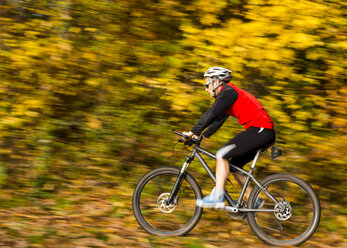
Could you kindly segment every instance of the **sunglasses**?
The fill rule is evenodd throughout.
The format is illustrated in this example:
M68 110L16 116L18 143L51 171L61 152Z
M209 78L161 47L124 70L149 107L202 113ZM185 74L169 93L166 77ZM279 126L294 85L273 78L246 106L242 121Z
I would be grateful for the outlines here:
M206 89L208 89L209 85L215 82L214 80L210 80L207 84L206 82L205 85Z

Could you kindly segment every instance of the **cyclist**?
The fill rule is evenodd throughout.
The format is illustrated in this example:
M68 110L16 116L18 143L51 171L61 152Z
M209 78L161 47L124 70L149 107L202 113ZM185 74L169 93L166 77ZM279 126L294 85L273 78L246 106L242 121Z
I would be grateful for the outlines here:
M231 71L221 67L211 67L205 72L204 76L206 91L211 97L215 98L215 102L202 116L192 129L188 132L182 132L190 138L198 138L204 129L202 136L208 138L219 129L230 115L237 118L240 124L245 126L245 130L237 135L216 152L216 185L212 191L211 194L202 199L198 199L196 203L198 206L206 208L224 208L225 204L224 197L224 186L230 171L229 160L231 164L235 165L241 168L255 157L257 150L274 143L275 139L274 123L263 107L254 96L230 83L231 77ZM242 188L247 177L235 171L231 171L236 180ZM261 208L264 204L264 200L258 198L255 204L255 208ZM252 190L250 184L246 191L247 198Z

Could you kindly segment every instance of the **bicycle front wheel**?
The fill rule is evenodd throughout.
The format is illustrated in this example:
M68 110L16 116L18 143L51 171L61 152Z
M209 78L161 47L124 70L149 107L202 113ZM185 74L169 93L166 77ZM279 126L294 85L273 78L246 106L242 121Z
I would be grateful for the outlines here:
M279 203L276 203L272 200L257 186L253 189L249 199L248 208L253 209L256 201L258 197L266 201L262 209L278 211L276 212L248 212L248 218L249 224L254 233L264 242L270 245L281 246L287 246L289 245L296 246L304 242L312 236L318 226L320 219L320 212L321 210L319 200L311 186L301 179L293 175L279 174L275 174L264 179L261 183Z
M176 168L166 167L162 167L154 170L148 173L140 180L135 189L133 196L133 212L138 222L143 229L152 234L160 236L178 236L186 234L195 227L201 216L202 212L202 208L196 206L195 202L197 198L202 198L201 189L193 177L187 173L183 180L176 198L173 203L169 204L167 202L180 170Z

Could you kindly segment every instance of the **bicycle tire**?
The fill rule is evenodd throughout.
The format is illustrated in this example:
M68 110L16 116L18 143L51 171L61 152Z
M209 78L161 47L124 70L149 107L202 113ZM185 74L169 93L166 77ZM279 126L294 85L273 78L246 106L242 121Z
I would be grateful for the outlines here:
M190 174L186 173L179 192L180 197L178 200L178 205L176 205L172 213L169 214L161 212L160 207L155 205L155 201L159 200L158 195L161 194L170 192L174 182L180 172L179 169L171 167L163 167L151 171L142 177L142 178L138 183L134 191L132 204L134 216L141 227L146 231L151 234L159 236L181 236L191 231L197 225L202 213L202 208L196 206L195 202L197 198L202 198L201 190L197 182ZM146 186L156 179L162 179L158 182L167 184L166 189L161 189L159 185L154 185L151 190L158 190L158 193L151 198L144 198L151 193L144 192L146 187L150 189L152 185ZM179 226L176 221L171 221L172 218L176 218L177 211L182 211L178 219L185 217L187 211L191 211L192 215L190 218L190 212L188 212L186 223L179 223ZM163 221L159 220L153 220L161 223L154 224L149 221L148 212L158 213L159 217L164 219ZM185 193L189 192L192 199L182 199L183 191L186 190ZM147 203L150 207L150 209L146 209ZM172 223L164 223L166 220Z
M276 174L265 178L261 183L279 202L282 196L282 203L286 203L286 208L287 212L283 211L284 214L276 214L268 212L249 212L247 215L249 224L253 232L257 235L260 240L269 245L278 246L297 246L308 240L315 232L319 224L321 212L321 209L318 197L310 185L300 178L292 175L284 174ZM264 195L263 199L265 198L265 194L257 185L252 191L249 198L248 207L250 209L254 208L255 203L260 193ZM265 204L263 208L267 208L270 209L275 203L268 197L265 199L271 204ZM284 191L285 185L288 189L286 195L279 191ZM301 231L298 235L292 233ZM271 227L277 226L277 230ZM268 223L269 226L263 226ZM288 234L283 232L287 230ZM290 198L290 201L285 200Z

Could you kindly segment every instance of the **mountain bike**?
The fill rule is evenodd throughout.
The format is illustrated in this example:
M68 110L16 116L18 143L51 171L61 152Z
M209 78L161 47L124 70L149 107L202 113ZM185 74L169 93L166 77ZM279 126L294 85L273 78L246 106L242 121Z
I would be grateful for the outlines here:
M296 246L305 242L313 235L319 224L321 211L319 199L310 185L302 179L296 176L287 174L276 174L268 176L260 182L253 176L256 164L260 156L268 147L258 150L248 171L231 164L230 167L247 177L246 181L236 201L234 201L225 189L225 199L227 203L223 210L233 215L239 215L245 217L252 230L260 240L267 244L277 246ZM187 156L181 168L167 167L158 168L149 172L140 179L134 191L132 205L134 214L140 226L150 234L161 236L179 236L187 234L196 226L201 216L203 209L195 205L196 199L203 198L200 186L188 171L189 166L195 157L198 160L211 178L215 184L215 176L202 157L204 155L216 160L215 155L200 147L202 137L197 138L184 143L193 147L190 156ZM246 204L243 199L247 188L252 179L255 184ZM270 155L273 160L282 153L280 149L272 147ZM255 203L258 197L266 201L262 208L255 208ZM187 138L184 134L173 130L175 134Z

